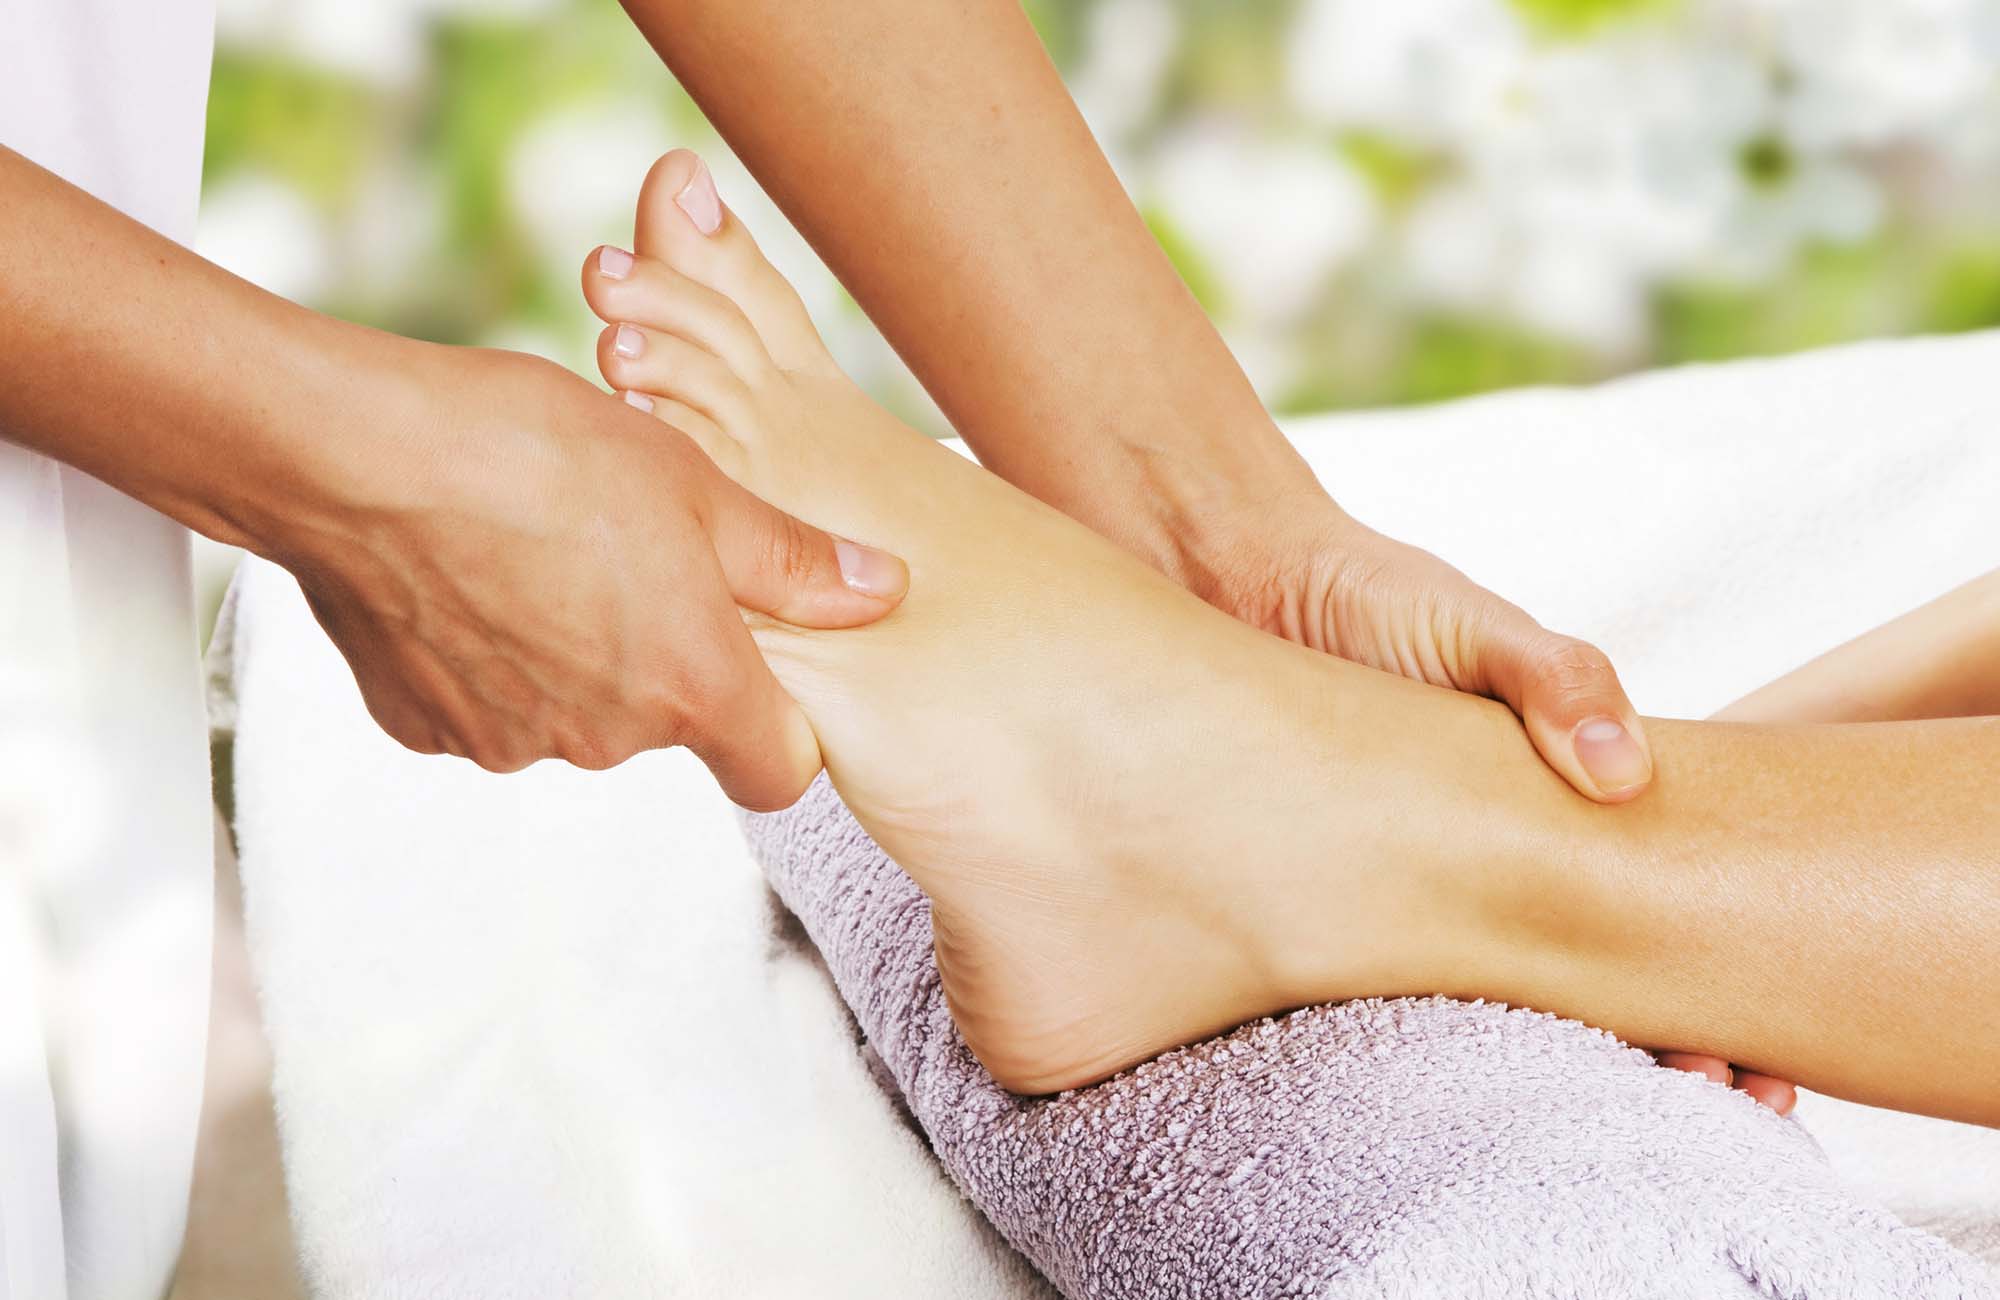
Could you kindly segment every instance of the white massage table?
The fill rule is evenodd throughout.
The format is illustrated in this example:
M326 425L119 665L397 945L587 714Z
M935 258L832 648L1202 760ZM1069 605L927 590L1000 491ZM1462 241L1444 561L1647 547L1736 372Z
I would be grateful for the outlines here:
M239 574L213 663L223 719L235 729L235 797L253 955L277 1065L276 1089L297 1233L314 1290L328 1297L766 1296L1016 1298L1049 1294L950 1187L883 1088L808 947L767 898L722 798L686 754L653 754L601 775L545 764L508 778L401 751L373 728L346 671L283 572L254 561ZM1696 717L1847 638L2000 564L2000 335L1853 347L1790 359L1655 374L1589 391L1528 391L1422 410L1305 420L1294 435L1349 509L1393 535L1430 547L1558 628L1595 639L1613 656L1642 711ZM1806 1097L1799 1113L1848 1180L1914 1224L2000 1264L2000 1134Z

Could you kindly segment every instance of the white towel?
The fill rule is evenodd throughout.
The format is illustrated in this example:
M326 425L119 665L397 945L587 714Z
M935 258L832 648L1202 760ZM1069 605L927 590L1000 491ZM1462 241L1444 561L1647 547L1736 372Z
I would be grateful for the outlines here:
M237 808L253 948L278 1067L276 1086L297 1227L311 1281L327 1297L757 1296L1034 1298L1048 1294L950 1187L883 1089L808 948L771 905L719 793L685 754L652 755L596 776L546 764L507 778L402 752L375 731L344 668L281 571L248 565L233 599ZM1989 391L2000 335L1851 347L1784 360L1668 372L1585 391L1529 391L1417 411L1322 418L1292 432L1349 509L1392 534L1432 548L1558 628L1595 639L1613 656L1642 711L1696 716L2000 562L2000 448ZM2000 1263L2000 1133L1806 1098L1801 1113L1843 1173L1909 1221Z

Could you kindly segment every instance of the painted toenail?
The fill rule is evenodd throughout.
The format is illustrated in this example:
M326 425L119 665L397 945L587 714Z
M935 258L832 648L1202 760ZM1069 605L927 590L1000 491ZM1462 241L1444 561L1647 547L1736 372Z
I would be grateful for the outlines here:
M1573 747L1579 762L1605 794L1615 794L1646 783L1651 777L1651 764L1646 754L1622 723L1608 716L1597 716L1579 723L1572 733Z
M614 351L616 355L629 359L638 357L644 350L644 339L640 331L629 325L620 325L617 331L614 342Z
M633 253L611 246L605 246L599 253L598 268L601 275L610 280L623 280L630 272L634 263Z
M695 174L675 198L676 203L703 235L714 235L721 225L721 212L718 194L712 176L705 164L697 159Z
M865 595L891 599L902 595L908 587L908 570L904 562L892 555L842 539L835 538L836 558L845 584L852 590Z
M626 390L622 394L623 400L629 405L643 412L652 412L656 406L653 399L645 394L630 390Z

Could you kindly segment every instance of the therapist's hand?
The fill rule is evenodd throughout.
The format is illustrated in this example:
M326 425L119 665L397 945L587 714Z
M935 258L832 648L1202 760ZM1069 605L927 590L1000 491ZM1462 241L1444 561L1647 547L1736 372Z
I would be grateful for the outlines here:
M1543 758L1582 794L1604 802L1623 802L1641 794L1653 775L1641 724L1606 657L1592 645L1551 631L1430 554L1376 533L1347 516L1316 483L1265 479L1280 485L1243 507L1168 508L1167 545L1155 545L1162 563L1208 601L1266 630L1330 653L1419 680L1499 698L1515 710ZM1790 1114L1797 1097L1792 1084L1699 1053L1657 1052L1662 1066L1689 1071L1737 1088L1780 1114ZM1595 734L1608 719L1620 733L1603 739Z
M493 771L512 771L547 756L602 769L646 749L684 744L705 760L731 798L753 809L784 807L799 795L822 765L812 730L756 652L737 606L813 627L868 624L897 605L908 579L900 560L836 539L773 508L724 477L691 441L554 365L520 354L395 343L401 390L415 399L401 427L356 432L333 500L283 520L285 537L261 547L297 574L315 614L349 661L372 715L392 737L414 750L462 755Z
M0 145L0 437L69 465L215 539L245 547L290 568L352 668L374 718L397 740L419 750L457 753L498 771L554 756L599 769L648 748L685 744L707 762L730 796L755 809L782 806L800 794L821 765L813 732L755 651L738 606L817 628L871 623L897 605L908 579L900 560L835 539L776 510L729 482L690 440L554 365L522 355L422 344L320 316L248 285Z
M1168 566L1199 595L1245 621L1313 648L1428 683L1497 698L1513 708L1543 759L1584 796L1605 803L1625 802L1643 793L1653 774L1640 720L1608 659L1589 643L1546 629L1524 612L1425 551L1390 539L1350 518L1316 483L1307 480L1243 499L1243 506L1213 505L1181 516Z

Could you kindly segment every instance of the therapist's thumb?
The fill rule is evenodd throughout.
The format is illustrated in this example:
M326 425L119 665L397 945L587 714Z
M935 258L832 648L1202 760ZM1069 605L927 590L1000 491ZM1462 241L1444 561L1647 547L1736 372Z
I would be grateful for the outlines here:
M872 623L896 607L907 591L910 576L905 562L887 552L829 534L774 507L719 473L709 488L707 519L710 536L727 583L738 604L795 625L818 628L847 628Z
M1638 797L1653 780L1653 764L1641 720L1627 697L1608 658L1590 643L1543 629L1524 615L1519 626L1501 629L1479 652L1491 692L1509 704L1522 719L1530 738L1546 762L1582 794L1599 802L1618 803Z

